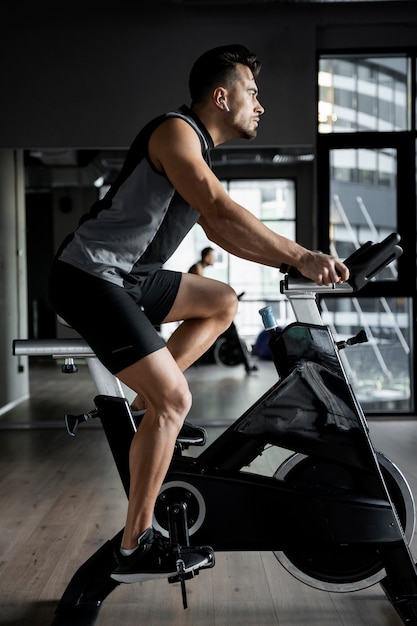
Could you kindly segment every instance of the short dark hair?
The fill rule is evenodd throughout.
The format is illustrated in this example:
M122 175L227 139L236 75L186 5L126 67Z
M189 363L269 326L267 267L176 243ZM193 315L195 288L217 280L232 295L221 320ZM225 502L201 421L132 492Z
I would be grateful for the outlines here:
M210 247L205 247L201 252L201 260L203 261L204 259L209 253L214 252L214 248Z
M245 65L250 68L255 78L257 77L261 68L261 64L254 53L250 51L244 46L236 44L217 47L209 50L199 57L195 62L191 70L189 78L189 87L192 103L199 103L203 102L212 90L223 83L228 84L232 83L237 78L236 65L241 64Z

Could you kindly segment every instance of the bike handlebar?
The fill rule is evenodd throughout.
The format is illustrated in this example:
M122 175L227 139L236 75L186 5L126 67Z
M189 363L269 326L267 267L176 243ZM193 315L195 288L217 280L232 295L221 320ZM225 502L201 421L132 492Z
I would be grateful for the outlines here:
M383 269L403 253L403 249L398 245L401 239L399 234L394 232L387 236L383 241L376 243L369 241L362 245L349 256L345 259L344 263L348 267L350 274L349 279L344 283L333 283L330 285L318 285L303 276L294 268L289 268L287 273L281 283L281 293L294 292L328 292L335 291L348 293L362 289L367 283Z

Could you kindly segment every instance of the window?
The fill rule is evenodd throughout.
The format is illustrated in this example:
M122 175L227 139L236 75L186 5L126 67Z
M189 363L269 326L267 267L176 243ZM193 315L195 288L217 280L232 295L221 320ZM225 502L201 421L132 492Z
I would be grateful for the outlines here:
M330 149L330 218L329 222L330 246L332 252L343 259L368 240L380 241L390 233L398 230L397 217L397 151L391 148L377 149L352 148L348 149ZM390 265L378 279L393 280L393 269Z
M344 259L367 240L378 242L392 232L399 232L407 261L403 267L415 266L416 204L415 200L416 174L415 124L410 113L412 86L409 79L413 58L407 55L326 55L318 60L318 164L319 206L329 207L321 217L323 247ZM342 350L341 355L350 373L353 386L366 413L415 413L414 398L415 378L413 357L416 313L415 289L400 276L401 257L386 268L356 297L325 298L321 302L325 323L329 325L339 340L354 336L361 328L366 330L368 342Z
M406 56L376 56L348 55L341 58L321 57L319 63L318 87L319 91L318 113L319 117L319 134L366 131L392 132L409 130L408 125L409 116L407 108L409 88L408 81L410 61Z
M265 266L238 258L213 245L206 237L202 229L197 224L178 249L166 266L187 271L189 266L200 258L201 249L209 245L215 248L216 260L214 266L206 268L205 275L230 284L238 294L245 293L239 304L239 309L235 322L241 336L251 343L263 328L259 309L267 305L273 306L277 320L283 323L293 318L292 309L280 292L280 281L282 277L278 269ZM271 229L291 239L295 239L296 203L295 181L287 179L238 179L222 182L228 193L235 201L242 204ZM170 328L163 332L172 332Z

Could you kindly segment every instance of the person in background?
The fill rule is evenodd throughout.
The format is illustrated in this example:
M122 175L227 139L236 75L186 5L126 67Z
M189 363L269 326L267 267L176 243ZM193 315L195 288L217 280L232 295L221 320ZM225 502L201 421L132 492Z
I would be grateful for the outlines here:
M164 269L164 265L177 249L194 224L199 223L209 240L229 253L259 264L278 268L285 264L293 266L307 278L321 285L343 282L349 277L349 270L337 257L312 251L270 229L243 206L232 199L212 170L210 156L212 148L230 140L255 138L264 110L258 99L257 79L261 65L255 54L239 43L208 50L195 61L189 76L190 104L157 116L144 127L133 142L118 176L104 197L95 203L74 232L65 239L57 253L49 277L48 294L51 307L86 340L104 366L137 394L134 409L146 409L130 448L130 482L126 521L120 546L115 547L112 579L128 583L177 575L178 550L152 527L154 506L172 459L177 437L191 406L192 397L184 371L201 356L230 325L236 314L238 301L236 292L226 283L192 274ZM191 574L196 570L214 565L214 552L209 546L184 546L181 551L182 569ZM157 332L155 324L182 321L166 342ZM168 67L176 62L173 58L166 61Z
M189 273L196 274L203 277L205 268L214 265L215 261L215 250L211 247L205 247L201 252L201 259L190 267L188 271Z

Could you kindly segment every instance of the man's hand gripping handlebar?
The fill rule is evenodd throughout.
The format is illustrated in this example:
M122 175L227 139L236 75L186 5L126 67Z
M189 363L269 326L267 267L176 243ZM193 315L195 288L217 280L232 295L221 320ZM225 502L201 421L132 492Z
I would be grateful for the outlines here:
M343 283L333 283L329 285L318 285L306 278L294 268L280 268L286 272L284 279L281 282L281 293L292 292L328 292L336 290L339 292L349 292L358 291L371 281L378 273L403 253L403 249L398 245L401 239L399 233L390 233L383 241L376 243L369 241L362 245L358 249L345 259L344 264L348 267L350 274L348 280Z

